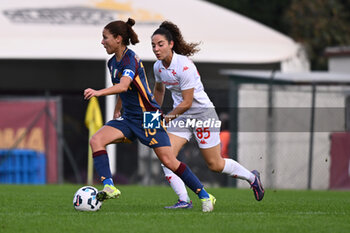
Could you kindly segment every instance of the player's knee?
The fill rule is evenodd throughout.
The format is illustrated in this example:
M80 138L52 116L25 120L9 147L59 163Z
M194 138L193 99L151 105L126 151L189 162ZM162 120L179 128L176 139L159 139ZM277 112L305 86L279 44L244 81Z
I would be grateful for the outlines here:
M89 143L92 148L98 147L100 144L100 140L97 136L93 135L90 140Z
M210 161L206 163L208 164L207 165L210 170L214 172L221 172L223 170L223 166L217 161Z
M167 168L174 172L177 168L175 165L175 163L170 159L166 158L162 160L163 165Z
M171 162L168 160L163 160L162 162L165 167L171 170L174 170L172 169L171 168Z

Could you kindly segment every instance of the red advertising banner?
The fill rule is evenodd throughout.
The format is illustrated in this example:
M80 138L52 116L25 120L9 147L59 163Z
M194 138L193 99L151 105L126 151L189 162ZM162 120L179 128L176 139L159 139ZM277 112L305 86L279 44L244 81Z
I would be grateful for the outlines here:
M53 99L34 99L0 99L0 149L30 149L45 153L46 158L46 179L48 183L57 183L58 179L57 146L57 137L55 124L57 119L57 102Z
M350 189L350 133L342 132L336 133L331 134L331 157L330 178L330 189Z

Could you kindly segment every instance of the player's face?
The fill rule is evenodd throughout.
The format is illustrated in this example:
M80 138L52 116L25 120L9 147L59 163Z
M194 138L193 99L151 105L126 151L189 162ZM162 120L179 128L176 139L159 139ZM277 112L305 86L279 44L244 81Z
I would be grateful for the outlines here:
M158 60L166 60L172 57L172 55L173 41L169 42L165 37L164 35L156 34L152 36L152 48L154 53Z
M104 29L102 34L103 38L101 43L104 47L105 48L107 53L110 54L116 53L116 52L120 45L120 36L117 36L116 38L108 31L110 30Z

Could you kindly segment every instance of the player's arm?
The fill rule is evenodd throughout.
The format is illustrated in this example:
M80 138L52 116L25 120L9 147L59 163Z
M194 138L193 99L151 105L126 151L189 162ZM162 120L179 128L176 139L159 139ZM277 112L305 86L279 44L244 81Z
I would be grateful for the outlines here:
M114 85L110 87L99 90L95 90L90 88L85 89L84 94L84 98L88 100L94 96L98 97L100 96L104 96L122 93L127 91L132 81L132 79L128 76L124 76L120 78L120 83Z
M192 89L183 90L182 93L183 100L178 106L165 116L165 120L167 123L171 120L175 119L176 118L180 115L187 111L187 110L191 108L193 100L194 92L194 88L190 88Z
M122 102L121 98L119 97L121 96L117 96L117 99L115 107L114 112L113 118L115 119L121 116Z
M163 102L165 92L165 88L164 84L160 82L156 82L154 88L154 96L157 103L161 106Z

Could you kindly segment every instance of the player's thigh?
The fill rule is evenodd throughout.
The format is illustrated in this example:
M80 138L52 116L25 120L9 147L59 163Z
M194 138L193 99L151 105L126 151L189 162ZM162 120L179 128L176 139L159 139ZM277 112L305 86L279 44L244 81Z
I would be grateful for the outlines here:
M200 150L205 161L210 170L217 172L221 172L223 170L225 163L224 159L221 156L221 146L219 143L218 145L208 148L200 148Z
M187 139L176 135L171 133L168 133L171 144L172 149L175 156L178 156L178 154L181 149L188 141Z
M90 141L90 145L91 145L93 150L98 148L95 147L103 147L114 142L124 138L124 135L122 131L116 128L106 125L105 125L96 132L92 137Z

